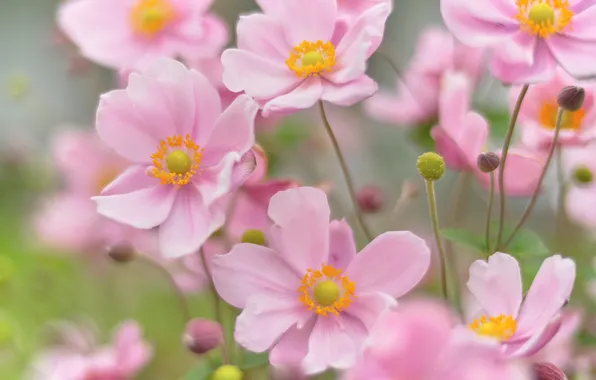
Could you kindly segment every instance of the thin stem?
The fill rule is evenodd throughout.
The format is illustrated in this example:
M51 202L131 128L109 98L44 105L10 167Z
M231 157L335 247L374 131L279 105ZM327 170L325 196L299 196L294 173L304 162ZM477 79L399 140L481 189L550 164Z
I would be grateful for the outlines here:
M558 241L562 234L562 230L564 226L565 216L565 199L567 188L567 184L564 177L564 171L562 157L562 150L561 146L558 146L556 152L556 170L558 186L559 186L557 199L556 220L556 236Z
M558 144L559 132L560 132L562 117L564 110L559 108L557 115L553 141L547 158L540 176L537 185L528 205L525 210L520 220L509 237L500 248L505 249L509 243L510 243L526 221L532 211L536 201L540 193L541 185L546 175L548 168Z
M323 102L319 101L320 110L324 125L332 143L336 155L340 164L350 196L354 206L355 214L367 239L371 242L373 236L366 224L358 203L354 185L346 163L336 138L329 122L325 111Z
M517 120L523 100L529 88L529 84L525 84L521 90L513 111L506 135L499 166L499 176L498 181L499 185L500 207L499 223L496 241L495 248L499 247L502 238L503 232L506 208L506 199L504 179L504 172L509 149Z
M494 199L495 182L494 179L494 171L490 172L489 195L485 231L486 250L489 255L491 251L490 236L490 230L492 215L492 210Z
M446 258L442 239L440 235L439 222L434 187L434 182L425 180L429 209L434 233L437 247L439 253L441 276L441 281L443 296L446 301L448 301Z

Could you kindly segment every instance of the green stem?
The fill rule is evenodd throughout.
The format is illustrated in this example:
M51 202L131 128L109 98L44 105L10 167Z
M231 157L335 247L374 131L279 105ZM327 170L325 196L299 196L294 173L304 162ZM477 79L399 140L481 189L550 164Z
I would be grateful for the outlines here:
M331 141L336 155L340 164L341 169L345 179L349 194L353 203L355 214L367 239L371 241L373 237L365 222L357 200L357 197L354 185L346 163L336 138L329 122L325 111L323 102L319 100L319 106L324 125Z
M504 172L509 149L517 120L523 100L529 88L529 84L525 84L521 90L513 111L506 135L499 166L499 176L498 181L499 185L500 207L499 223L496 241L495 248L499 248L502 239L506 208L506 199L504 179Z
M485 237L486 251L489 255L491 251L490 236L490 230L492 215L492 210L494 199L494 192L495 186L494 175L494 171L490 172L489 195L486 224L485 229Z
M447 276L445 248L444 250L443 241L440 235L439 222L436 201L434 186L434 182L425 180L429 209L431 219L437 247L439 253L441 276L442 293L445 300L448 301Z
M561 127L561 123L564 110L559 108L557 115L556 124L552 144L547 158L540 176L537 185L528 205L525 210L520 220L509 237L502 246L498 247L502 250L506 248L509 243L510 243L526 221L531 213L538 197L540 193L541 185L546 175L548 168L553 157L558 144L558 140Z
M556 153L556 168L557 180L559 188L557 199L556 220L556 232L557 242L563 236L562 231L564 227L564 222L566 221L565 208L565 198L567 190L567 184L564 177L564 171L562 157L562 147L558 145Z

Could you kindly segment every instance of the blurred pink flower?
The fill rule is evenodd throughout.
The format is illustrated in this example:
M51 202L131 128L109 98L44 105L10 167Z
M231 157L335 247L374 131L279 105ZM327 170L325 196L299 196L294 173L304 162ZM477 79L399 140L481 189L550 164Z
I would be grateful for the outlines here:
M64 32L80 49L83 56L102 65L115 68L143 66L156 58L180 56L195 59L216 57L229 39L225 24L217 17L207 12L213 0L68 0L60 8L58 14L58 22Z
M340 26L336 0L319 0L316 7L305 6L301 0L286 0L281 3L281 11L273 14L253 14L241 17L237 25L238 49L228 49L221 55L224 69L223 81L230 90L236 92L243 91L257 100L262 106L265 118L274 111L286 113L312 107L317 101L322 100L344 106L349 106L373 94L377 89L377 84L365 74L367 59L375 52L374 42L383 36L385 22L391 10L390 4L382 3L369 9L345 28Z
M522 105L518 119L521 129L521 139L524 144L534 149L547 150L552 143L558 109L557 96L563 87L571 85L581 86L585 89L586 95L582 108L574 112L565 112L562 121L558 142L562 145L583 145L596 138L596 111L595 96L596 86L592 83L583 83L575 80L562 70L558 68L554 77L547 82L530 87ZM510 104L512 110L522 87L520 86L514 86L510 91Z
M567 303L574 285L576 270L575 263L570 259L555 255L544 260L529 290L524 299L520 268L516 259L508 254L497 252L486 261L478 260L471 265L467 287L477 304L475 309L473 305L467 313L473 318L468 327L482 337L487 337L501 342L503 354L508 357L527 356L535 354L553 338L561 327L561 308Z
M131 380L147 365L153 354L151 345L143 340L141 327L134 321L126 321L116 330L111 344L104 346L91 346L86 348L74 346L59 346L49 349L41 354L33 363L28 379L33 380Z
M439 124L431 130L431 134L437 145L437 150L444 158L447 166L453 170L473 172L484 187L490 186L489 174L481 172L477 165L477 156L481 153L489 150L489 127L487 121L479 114L470 110L471 83L465 75L452 73L445 76L439 102ZM536 152L521 148L510 148L505 170L505 189L507 194L513 196L524 196L534 193L543 167L541 156ZM497 182L499 176L497 171L495 174Z
M439 104L439 95L443 78L446 73L455 72L464 74L470 78L471 82L476 83L482 76L484 65L484 50L465 46L456 41L451 34L439 28L431 27L424 30L418 40L416 51L408 66L403 78L398 78L396 82L397 92L381 91L365 102L366 111L374 118L385 122L403 124L408 126L432 120L437 116Z
M213 261L213 276L218 293L230 304L243 310L236 323L235 336L239 344L252 351L259 352L270 350L270 361L275 366L289 366L300 363L308 374L320 372L329 367L345 369L353 365L360 345L364 340L380 312L395 305L394 297L400 297L412 289L421 279L429 266L430 252L424 241L407 231L384 233L375 239L357 255L351 228L343 221L329 221L330 211L325 192L314 188L302 187L280 192L271 197L268 214L275 224L271 230L271 248L250 244L237 244L229 254L215 257Z
M596 12L596 6L593 1L575 0L447 0L441 0L440 6L444 21L451 32L464 43L471 46L490 47L492 51L491 71L500 80L507 83L530 83L547 81L552 77L558 64L562 66L568 73L577 78L596 75L596 40L594 36L594 16Z
M343 380L366 380L370 379L381 380L399 379L420 380L470 380L474 379L493 380L532 380L531 376L524 364L503 360L498 345L488 341L479 341L460 331L452 330L455 319L449 310L442 304L426 300L412 300L401 305L395 310L384 312L374 326L366 343L364 354L353 369L347 372Z
M134 163L102 192L101 196L94 197L99 214L140 229L149 229L159 226L160 251L167 257L177 257L197 251L207 238L224 224L225 212L223 199L233 188L234 170L244 154L249 153L254 143L254 120L258 107L247 95L240 95L223 113L218 92L202 74L188 69L175 60L161 59L142 74L132 73L126 90L116 90L102 96L97 113L97 129L101 138L120 155Z
M591 229L596 228L596 182L593 177L591 182L587 183L578 182L575 178L575 173L578 169L586 171L592 176L596 176L596 143L583 147L574 147L563 150L563 166L566 180L569 184L565 197L565 210L568 218L572 221L586 228Z

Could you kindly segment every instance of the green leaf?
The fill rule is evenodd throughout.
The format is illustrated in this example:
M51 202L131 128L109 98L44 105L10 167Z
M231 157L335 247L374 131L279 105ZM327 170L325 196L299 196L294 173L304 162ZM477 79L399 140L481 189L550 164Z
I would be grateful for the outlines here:
M409 133L409 136L411 140L424 150L429 151L435 151L435 143L431 135L431 130L436 123L435 121L431 122L414 127Z
M472 249L480 253L486 253L487 250L484 237L477 234L471 231L463 229L457 229L443 229L440 231L442 236L446 239L452 242Z
M180 380L208 380L211 376L216 368L213 368L209 360L204 360L204 361L184 375ZM214 360L218 366L222 363L219 358Z
M275 134L274 138L278 144L285 148L294 148L302 142L309 137L310 130L304 124L288 121L278 128Z
M488 111L483 113L485 117L489 123L491 131L491 135L493 138L502 139L505 137L507 131L511 116L506 112L499 112L494 110L492 111Z

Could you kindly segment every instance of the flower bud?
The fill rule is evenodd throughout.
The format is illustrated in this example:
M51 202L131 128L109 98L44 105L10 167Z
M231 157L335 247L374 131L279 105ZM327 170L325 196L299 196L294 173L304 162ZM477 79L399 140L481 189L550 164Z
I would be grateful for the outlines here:
M126 263L131 261L135 258L136 254L134 247L127 243L119 243L108 248L108 255L114 262L121 263Z
M195 318L188 322L183 337L183 344L192 352L198 354L204 354L220 346L224 340L222 326L217 322L205 319Z
M581 184L588 184L592 183L593 179L593 174L591 170L585 166L580 166L576 168L575 167L573 174L573 178L576 183Z
M567 378L563 371L561 370L553 364L545 362L539 362L533 364L533 369L535 376L536 380L567 380Z
M384 203L384 196L382 192L378 187L372 186L366 186L359 191L357 195L357 201L360 208L363 212L370 213L374 213L380 210Z
M237 367L232 365L224 365L215 370L211 378L213 380L243 380L243 374L241 370Z
M574 86L565 86L559 93L557 97L557 101L559 106L566 111L571 111L571 112L579 110L582 106L584 102L585 98L585 91L582 87Z
M480 170L485 173L490 173L497 169L500 163L500 159L498 155L492 152L485 152L478 155L477 161L477 165Z
M428 181L436 181L440 179L444 173L445 169L445 163L443 157L438 154L434 152L428 152L423 154L418 158L417 163L417 167L418 171L423 178Z
M264 234L261 230L255 229L247 229L243 234L241 240L244 243L249 243L264 246L266 245L266 239Z

